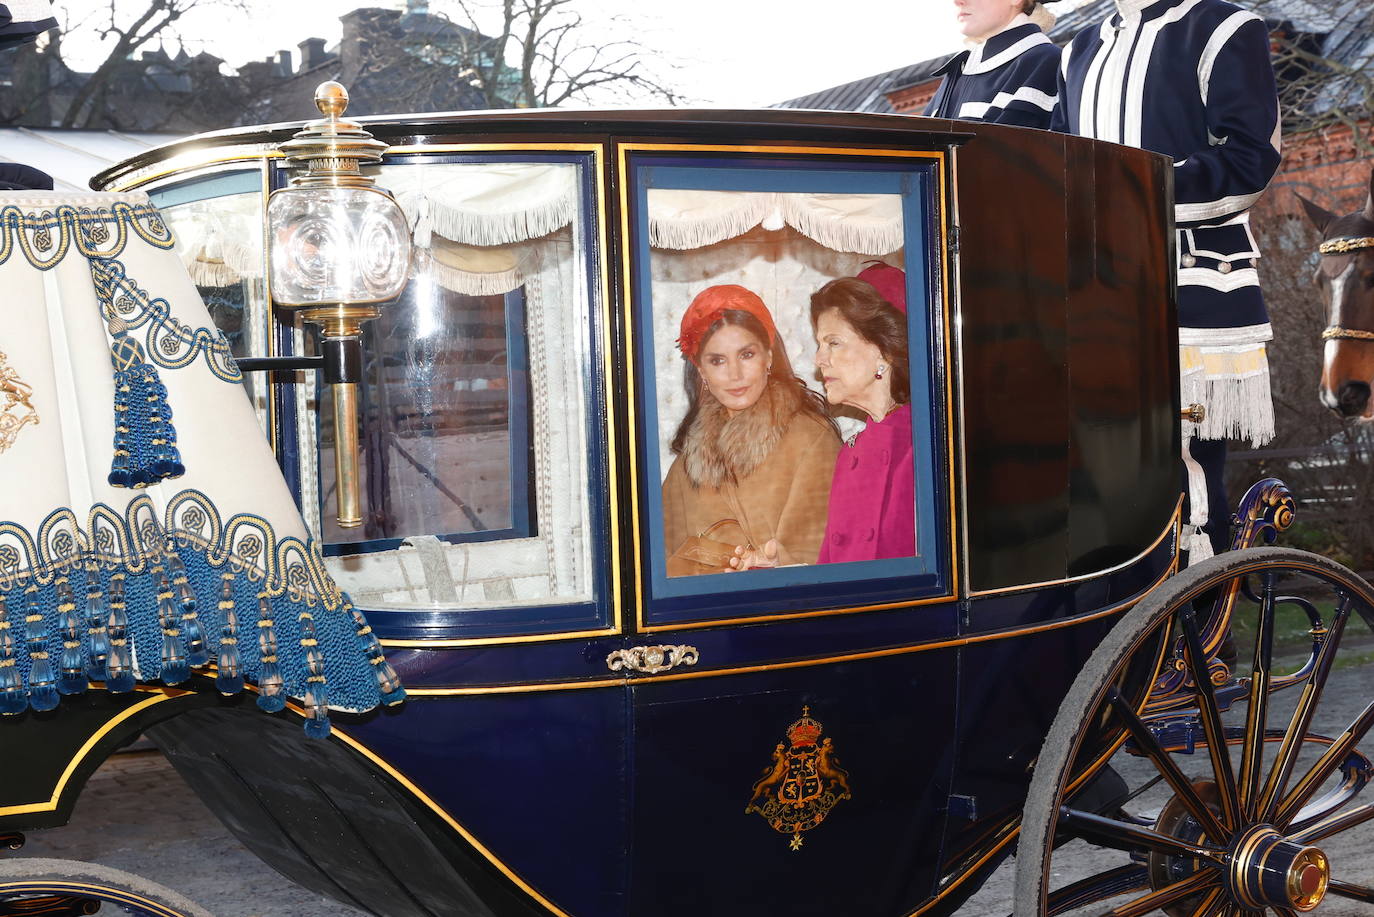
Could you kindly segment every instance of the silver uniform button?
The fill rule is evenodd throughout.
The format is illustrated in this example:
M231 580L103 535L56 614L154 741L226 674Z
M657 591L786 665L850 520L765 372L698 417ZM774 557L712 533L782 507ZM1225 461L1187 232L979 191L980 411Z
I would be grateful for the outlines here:
M1217 270L1224 275L1232 271L1232 266L1230 262L1223 261L1219 263Z
M1183 267L1190 268L1194 266L1196 262L1196 260L1194 256L1190 254L1183 254L1180 260Z

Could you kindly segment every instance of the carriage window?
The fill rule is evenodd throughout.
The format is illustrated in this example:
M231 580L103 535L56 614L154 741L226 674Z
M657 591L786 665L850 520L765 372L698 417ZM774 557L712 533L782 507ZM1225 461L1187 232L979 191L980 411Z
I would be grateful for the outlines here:
M211 174L150 192L150 199L161 210L176 239L176 250L197 288L215 326L227 337L234 357L266 354L265 335L267 324L267 294L264 279L265 263L261 230L263 173L257 169ZM266 422L266 395L262 377L246 372L243 384L264 426Z
M395 195L410 220L416 248L412 278L403 296L365 326L360 428L364 524L341 529L334 519L334 442L330 387L318 387L318 410L307 413L308 435L318 439L318 517L331 569L362 607L496 608L590 599L588 366L591 329L584 168L575 162L499 161L455 157L449 161L419 160L383 167L378 181Z
M671 161L645 157L634 171L638 258L635 297L644 330L639 345L647 377L642 387L647 428L646 531L654 595L682 615L693 597L794 587L814 587L893 578L938 589L946 544L938 537L948 490L936 478L936 380L929 342L941 334L932 271L929 164L842 168L729 160Z

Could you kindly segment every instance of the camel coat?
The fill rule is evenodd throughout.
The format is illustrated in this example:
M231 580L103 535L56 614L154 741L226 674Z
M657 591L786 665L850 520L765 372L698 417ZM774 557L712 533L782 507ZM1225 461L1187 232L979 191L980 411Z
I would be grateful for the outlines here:
M830 424L800 410L800 396L781 383L772 382L758 403L734 417L707 395L679 456L674 461L662 485L666 556L672 554L689 536L699 535L723 519L737 519L741 527L721 526L705 537L718 541L762 547L772 538L779 542L779 565L816 563L826 525L830 486L840 441Z

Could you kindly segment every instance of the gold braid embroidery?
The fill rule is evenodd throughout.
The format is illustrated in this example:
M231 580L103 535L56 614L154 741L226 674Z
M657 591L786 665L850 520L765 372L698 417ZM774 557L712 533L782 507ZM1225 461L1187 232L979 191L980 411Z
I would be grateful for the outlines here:
M1318 250L1320 254L1326 255L1331 254L1344 254L1354 251L1374 248L1374 237L1346 237L1329 240L1321 243Z
M1321 336L1323 340L1339 340L1343 339L1365 341L1374 341L1374 332L1360 329L1349 329L1337 326L1330 326L1324 330Z

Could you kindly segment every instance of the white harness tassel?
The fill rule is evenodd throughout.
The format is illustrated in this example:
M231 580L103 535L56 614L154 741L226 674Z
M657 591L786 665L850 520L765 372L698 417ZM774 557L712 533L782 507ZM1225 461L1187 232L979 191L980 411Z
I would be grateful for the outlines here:
M1189 515L1183 528L1180 549L1188 552L1188 565L1194 564L1214 555L1210 538L1202 529L1209 522L1207 481L1203 468L1192 455L1189 448L1193 438L1185 433L1183 439L1182 456L1187 473L1188 481Z

